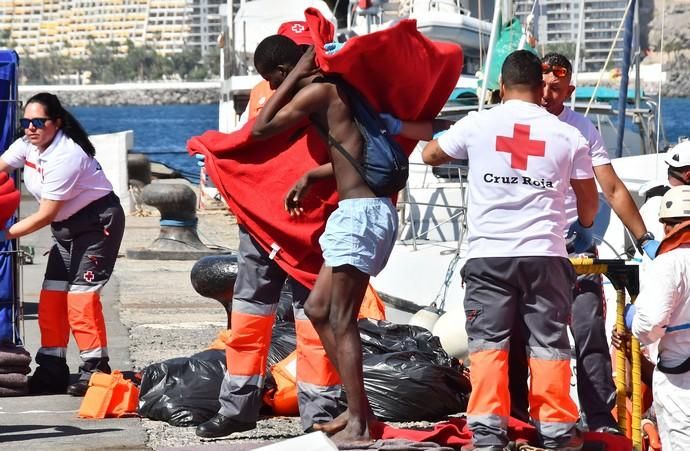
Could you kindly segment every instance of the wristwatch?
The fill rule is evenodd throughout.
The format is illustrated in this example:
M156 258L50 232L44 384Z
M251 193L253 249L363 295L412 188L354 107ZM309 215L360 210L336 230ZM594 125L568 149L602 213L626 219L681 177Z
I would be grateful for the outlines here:
M636 240L636 246L640 253L643 253L643 247L648 241L653 240L655 239L654 235L650 232L646 232L646 233Z

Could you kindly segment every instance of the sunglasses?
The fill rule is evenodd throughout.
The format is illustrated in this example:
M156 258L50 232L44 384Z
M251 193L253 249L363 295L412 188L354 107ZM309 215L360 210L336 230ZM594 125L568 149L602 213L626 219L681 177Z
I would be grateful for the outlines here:
M22 128L28 129L32 123L35 128L40 129L44 128L46 122L50 120L50 118L21 118L19 121Z
M565 78L568 74L568 69L562 66L543 63L542 66L542 73L544 74L553 73L555 77L560 78Z

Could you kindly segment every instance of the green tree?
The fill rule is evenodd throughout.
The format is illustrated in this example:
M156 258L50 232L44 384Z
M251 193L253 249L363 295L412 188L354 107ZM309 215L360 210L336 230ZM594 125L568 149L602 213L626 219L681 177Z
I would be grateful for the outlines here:
M565 42L561 43L549 43L545 44L544 49L544 54L555 52L555 53L559 53L565 56L572 62L574 62L576 51L576 44L573 42Z
M180 53L172 54L169 58L171 66L171 75L176 74L183 80L188 80L190 76L200 64L201 60L201 54L198 48L184 47Z

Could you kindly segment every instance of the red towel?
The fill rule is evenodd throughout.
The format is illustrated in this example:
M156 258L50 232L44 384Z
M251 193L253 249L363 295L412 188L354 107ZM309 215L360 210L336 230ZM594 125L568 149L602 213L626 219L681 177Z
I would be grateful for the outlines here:
M305 216L294 218L285 213L283 202L288 189L308 170L329 161L327 149L320 136L307 123L264 141L256 142L251 139L252 120L240 130L231 134L208 131L186 143L190 154L205 154L208 174L234 213L258 242L269 252L273 243L281 248L274 259L287 273L309 288L313 286L323 261L318 241L325 225L325 218L338 206L334 181L323 181L316 184L304 200ZM333 29L329 22L314 9L308 9L305 14L317 47L317 61L326 72L339 74L362 92L374 106L405 119L432 119L437 115L455 86L462 66L462 53L459 47L451 44L431 42L417 31L413 21L403 21L394 27L371 35L354 38L337 54L327 57L321 48L323 43L332 40ZM408 141L403 146L409 154L415 144Z
M4 229L9 218L13 216L19 206L21 194L16 188L13 179L4 172L0 172L0 229Z
M339 74L354 87L380 112L386 112L404 120L418 120L433 119L440 111L455 87L460 76L463 60L462 50L457 44L431 41L416 29L416 20L402 20L391 28L368 34L351 38L342 49L332 55L326 55L323 45L333 40L334 27L316 8L309 8L304 12L315 45L316 59L322 72ZM400 140L403 147L410 153L416 143L408 140Z
M433 442L441 445L457 447L471 443L472 435L468 428L464 418L453 418L446 422L437 423L432 430L417 430L396 428L384 423L380 423L380 427L372 431L372 439L389 439L398 438L421 442ZM592 432L588 432L584 434L585 443L599 443L604 444L607 450L626 451L632 451L632 444L630 439L617 435ZM531 425L510 417L508 427L508 435L511 440L522 440L534 443L537 437L535 428Z

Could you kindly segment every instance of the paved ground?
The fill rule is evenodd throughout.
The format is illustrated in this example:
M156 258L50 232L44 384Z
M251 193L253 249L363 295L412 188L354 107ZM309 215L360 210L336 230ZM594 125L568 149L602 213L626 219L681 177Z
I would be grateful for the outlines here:
M226 314L219 302L199 296L191 286L190 273L195 261L132 260L125 257L126 249L148 246L159 234L159 216L156 210L146 210L141 214L127 217L126 231L114 275L102 295L107 325L112 368L124 371L139 371L151 364L175 357L185 357L206 349L226 324ZM195 427L174 427L164 422L137 418L93 420L78 419L77 414L81 399L66 395L0 398L0 449L15 450L53 449L58 450L148 449L213 451L218 450L245 451L301 435L298 418L274 417L260 420L255 430L216 440L202 440L195 436ZM23 266L23 283L25 347L33 356L40 345L37 318L37 302L47 258L45 254L53 243L49 231L45 229L22 239L21 244L35 247L35 264ZM204 243L235 249L237 242L237 227L233 217L221 209L199 212L198 234ZM75 379L79 363L77 350L72 340L68 354L68 363ZM37 203L25 195L22 204L22 217L36 210ZM425 427L431 424L420 422L413 425Z
M187 356L205 349L226 323L225 311L216 301L199 296L191 286L190 271L195 261L154 261L132 260L124 257L125 249L146 246L157 237L159 229L157 211L148 211L146 216L128 216L125 235L114 276L104 290L103 301L108 331L111 365L114 369L138 371L150 364L174 357ZM170 448L195 449L252 449L267 441L299 435L300 431L295 418L261 420L257 430L222 440L203 441L197 438L193 428L172 427L166 423L134 418L91 421L76 418L81 399L65 395L0 398L0 448L12 450L55 449L61 450L90 449L157 449ZM49 229L45 229L22 239L21 244L33 246L36 252L34 264L23 266L23 283L25 346L33 357L40 344L37 320L37 302L47 257L43 255L52 245ZM198 233L205 243L235 248L237 234L234 218L221 210L199 213ZM77 351L72 340L68 354L68 363L75 378L79 364ZM25 196L22 203L22 217L35 210L37 203Z

